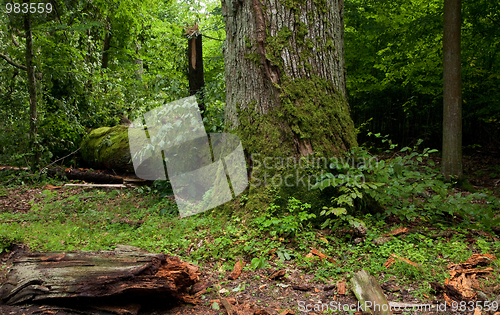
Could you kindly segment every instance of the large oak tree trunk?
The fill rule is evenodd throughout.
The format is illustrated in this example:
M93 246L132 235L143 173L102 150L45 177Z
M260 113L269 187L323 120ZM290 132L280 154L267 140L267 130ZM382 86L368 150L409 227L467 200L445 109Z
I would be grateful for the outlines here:
M265 157L276 159L296 159L313 154L324 157L332 157L357 145L354 128L346 98L343 38L343 0L305 0L301 1L279 0L251 0L247 1L223 0L222 6L226 24L225 70L226 74L226 126L241 138L250 164L253 168L252 179L256 177L256 167L262 168ZM266 169L270 176L279 171ZM261 176L259 184L264 183Z
M225 0L223 4L227 34L225 54L226 82L226 119L229 127L241 136L244 148L250 153L257 152L272 156L303 156L314 153L330 155L341 152L356 145L355 133L346 99L343 39L343 1L336 0L320 1L275 1L265 0L239 1Z

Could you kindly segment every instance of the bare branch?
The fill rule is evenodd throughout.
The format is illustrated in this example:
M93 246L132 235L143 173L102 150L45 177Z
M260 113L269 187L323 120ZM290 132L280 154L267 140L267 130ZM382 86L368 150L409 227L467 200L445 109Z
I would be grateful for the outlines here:
M5 60L10 64L16 67L25 71L27 71L27 67L23 65L19 64L15 62L7 56L1 53L0 52L0 57Z
M16 47L19 47L20 46L16 39L15 40L15 35L12 33L11 32L12 40L13 42Z

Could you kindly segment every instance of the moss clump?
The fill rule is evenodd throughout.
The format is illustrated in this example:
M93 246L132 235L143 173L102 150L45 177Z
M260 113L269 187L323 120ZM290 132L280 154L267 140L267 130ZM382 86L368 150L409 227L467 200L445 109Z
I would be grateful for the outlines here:
M244 59L248 60L254 63L257 67L261 66L261 55L255 52L247 54L244 55Z
M305 79L301 78L292 80L284 78L281 87L281 103L283 107L285 118L289 123L293 131L302 139L310 139L316 152L326 154L338 153L346 148L325 147L325 143L336 144L344 143L351 147L356 145L353 122L349 115L349 110L345 99L338 93L336 93L332 82L313 75L310 79Z
M104 166L112 169L132 172L134 169L131 160L129 145L128 126L118 125L113 127L102 127L91 131L82 141L81 156L86 163L93 167L102 167Z

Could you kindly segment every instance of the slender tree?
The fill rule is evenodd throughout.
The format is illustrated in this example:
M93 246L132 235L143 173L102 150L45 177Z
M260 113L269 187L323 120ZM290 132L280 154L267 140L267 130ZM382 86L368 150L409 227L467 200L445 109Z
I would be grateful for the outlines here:
M37 136L38 132L37 109L37 94L35 74L35 68L33 60L33 40L31 24L31 17L29 12L24 15L24 24L26 40L26 46L25 50L26 60L26 67L28 79L28 84L30 108L29 112L30 114L30 137L34 154L32 160L32 171L34 171L39 162L39 152ZM25 0L24 3L29 3L29 0Z
M203 113L201 114L204 115L205 107L203 96L203 92L205 84L204 76L202 40L202 34L200 34L197 24L194 24L193 27L186 28L186 35L188 38L188 47L187 52L189 69L188 73L189 89L189 94L192 95L198 94L198 101L200 109Z
M462 162L462 104L461 81L461 0L444 0L444 23L443 46L443 103L444 107L443 114L443 133L442 172L445 177L456 176L461 179L463 175Z

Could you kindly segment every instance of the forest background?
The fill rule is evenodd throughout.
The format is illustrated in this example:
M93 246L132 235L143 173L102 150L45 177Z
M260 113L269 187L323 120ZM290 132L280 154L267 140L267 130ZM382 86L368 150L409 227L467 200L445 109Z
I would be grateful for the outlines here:
M22 14L1 12L0 42L0 164L27 166L31 155L38 149L43 165L76 150L84 137L92 128L117 125L123 114L132 120L161 103L189 96L186 28L198 23L200 32L204 35L203 48L205 76L205 125L209 132L224 130L225 85L223 51L225 32L220 3L216 1L151 1L139 2L129 0L117 2L103 1L77 1L53 2L53 12L33 16L32 26L35 73L37 85L38 123L37 147L31 147L29 136L29 92L26 72L22 69L25 58L25 44ZM345 4L345 53L348 97L352 116L359 133L357 142L369 145L369 134L389 135L394 144L409 145L421 137L427 147L440 149L442 138L442 46L443 1L389 1L347 0ZM500 124L500 4L484 0L478 1L464 0L462 6L463 148L498 147Z

